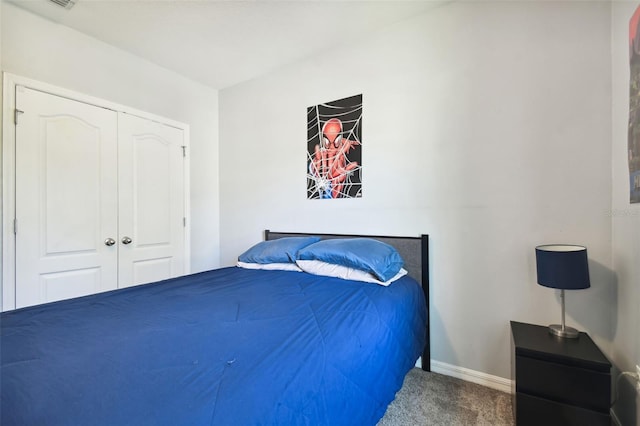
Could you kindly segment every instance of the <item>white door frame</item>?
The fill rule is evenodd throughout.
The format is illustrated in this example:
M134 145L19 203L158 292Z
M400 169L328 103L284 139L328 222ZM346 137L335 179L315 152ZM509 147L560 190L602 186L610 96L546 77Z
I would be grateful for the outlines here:
M15 128L14 119L16 101L15 96L17 86L22 86L85 103L133 115L180 129L184 132L185 137L186 153L184 173L185 191L184 200L186 224L185 229L185 274L190 273L190 182L189 178L190 172L189 125L129 107L24 77L4 72L3 77L3 103L2 107L3 117L2 146L2 266L0 286L1 305L2 311L15 309L15 236L14 231L15 209Z

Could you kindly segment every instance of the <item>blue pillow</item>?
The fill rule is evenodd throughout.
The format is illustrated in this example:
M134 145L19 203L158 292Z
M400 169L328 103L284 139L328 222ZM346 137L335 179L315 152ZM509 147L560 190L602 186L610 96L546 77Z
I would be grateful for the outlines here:
M275 263L295 263L296 255L299 249L319 241L320 237L288 237L278 239L260 242L249 249L238 257L239 262L264 264Z
M303 248L298 253L297 260L319 260L325 262L353 268L369 272L383 282L390 280L400 271L404 263L400 255L392 246L370 238L352 238L348 239L329 239L320 241Z

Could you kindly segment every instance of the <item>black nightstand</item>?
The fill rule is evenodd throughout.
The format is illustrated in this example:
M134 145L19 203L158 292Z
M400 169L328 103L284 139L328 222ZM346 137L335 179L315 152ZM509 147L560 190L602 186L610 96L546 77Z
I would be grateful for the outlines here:
M515 381L513 396L514 417L517 425L566 425L587 426L594 425L610 426L611 376L611 364L587 334L582 332L574 339L560 338L549 333L547 327L511 321L511 361L512 377Z

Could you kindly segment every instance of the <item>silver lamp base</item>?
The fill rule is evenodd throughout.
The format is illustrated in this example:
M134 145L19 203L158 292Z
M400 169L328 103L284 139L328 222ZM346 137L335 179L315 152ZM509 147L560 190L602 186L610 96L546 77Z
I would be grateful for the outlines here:
M560 324L551 324L548 328L550 334L564 338L578 338L579 334L578 330L574 329L575 328L565 326Z

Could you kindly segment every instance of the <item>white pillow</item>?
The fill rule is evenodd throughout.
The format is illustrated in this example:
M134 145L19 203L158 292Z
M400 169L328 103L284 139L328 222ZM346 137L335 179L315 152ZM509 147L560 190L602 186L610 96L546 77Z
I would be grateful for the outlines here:
M247 269L272 270L292 271L301 272L303 271L294 263L270 263L264 264L254 263L250 263L238 261L236 266Z
M409 273L402 267L399 272L393 277L387 281L383 282L376 278L373 274L357 269L340 265L328 263L317 260L302 260L298 259L296 263L302 271L316 275L335 277L343 279L373 283L385 286Z

